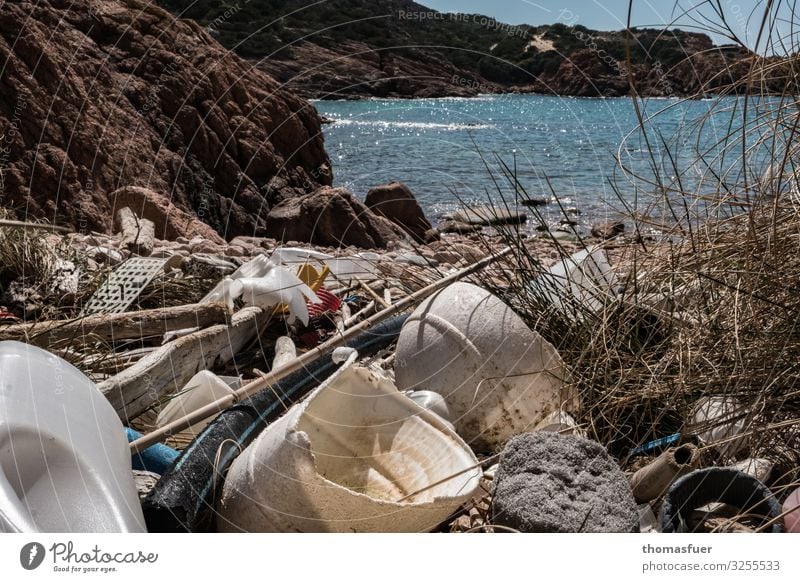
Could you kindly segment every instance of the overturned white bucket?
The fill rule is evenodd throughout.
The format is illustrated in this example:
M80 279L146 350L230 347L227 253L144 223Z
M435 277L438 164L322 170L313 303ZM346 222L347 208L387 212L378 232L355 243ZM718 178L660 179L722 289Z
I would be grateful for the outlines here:
M486 290L468 283L454 283L425 301L409 317L399 336L394 368L397 385L402 390L427 390L442 394L449 408L457 431L473 448L499 450L512 436L531 430L554 410L575 411L578 397L564 385L566 369L556 349L540 335L529 328L510 307Z
M473 495L479 484L481 471L471 450L437 415L421 407L399 392L389 380L367 369L345 366L318 388L303 402L292 407L286 415L266 429L234 462L228 474L219 506L217 524L220 531L301 532L417 532L433 529Z

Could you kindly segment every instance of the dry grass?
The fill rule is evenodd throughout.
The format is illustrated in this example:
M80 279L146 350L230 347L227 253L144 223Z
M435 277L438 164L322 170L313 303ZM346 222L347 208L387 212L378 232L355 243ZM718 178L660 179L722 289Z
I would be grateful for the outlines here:
M698 147L690 164L703 169L700 179L690 183L674 178L687 175L667 139L658 144L669 169L655 162L647 175L624 174L638 185L642 198L634 205L619 197L635 234L616 253L618 288L596 311L562 287L536 284L546 270L514 228L498 229L502 239L515 250L506 268L507 282L489 286L559 350L581 395L582 409L578 418L592 437L607 446L625 468L632 468L631 450L647 442L679 432L683 441L694 440L700 430L689 422L699 398L719 395L739 402L748 439L745 447L730 456L711 445L704 448L704 466L728 464L749 457L765 457L776 464L769 484L779 499L800 483L800 210L797 166L800 162L798 92L791 74L800 62L793 49L779 65L772 59L755 59L749 73L723 92L735 94L783 84L785 91L766 100L750 96L720 101L691 129L702 133L712 121L719 127L720 114L728 115L728 124L711 150ZM501 171L519 199L530 198L510 167L498 160ZM665 233L658 241L645 241L639 234L656 225ZM653 120L640 115L640 133L645 134ZM575 249L556 246L563 259ZM534 211L534 219L546 224Z

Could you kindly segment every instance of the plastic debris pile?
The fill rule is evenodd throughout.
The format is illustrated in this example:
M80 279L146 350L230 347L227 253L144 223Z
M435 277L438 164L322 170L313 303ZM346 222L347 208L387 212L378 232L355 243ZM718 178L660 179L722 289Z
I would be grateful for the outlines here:
M762 425L765 405L721 393L689 393L672 432L609 438L598 420L597 395L586 392L571 352L557 345L543 319L561 316L563 329L585 327L626 299L631 274L613 267L605 247L589 246L560 256L516 288L514 263L475 249L426 253L411 247L388 254L289 247L250 238L217 253L200 240L162 248L146 244L148 258L131 256L131 244L115 249L107 240L82 240L83 264L54 262L48 272L74 290L72 311L57 319L48 311L0 309L0 436L17 459L0 458L0 529L11 531L319 531L560 532L799 531L800 497L779 459L752 439ZM660 322L666 299L650 294L647 313ZM58 399L37 402L36 386L52 386ZM72 492L68 511L48 512L64 492ZM97 467L93 483L78 482L82 466ZM50 488L38 486L47 472L52 479ZM45 431L38 415L53 416ZM98 422L85 422L88 409Z

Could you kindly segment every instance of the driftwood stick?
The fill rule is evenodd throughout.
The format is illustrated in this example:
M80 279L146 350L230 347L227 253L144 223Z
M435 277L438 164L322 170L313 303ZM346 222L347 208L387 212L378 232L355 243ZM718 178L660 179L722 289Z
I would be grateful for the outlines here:
M136 364L99 384L98 387L115 409L123 422L127 422L139 415L164 396L179 391L196 373L231 361L233 357L263 331L264 326L271 314L257 307L246 307L233 316L229 325L216 325L179 338L163 346L141 359Z
M36 223L21 221L4 219L0 219L0 226L19 228L25 228L47 230L69 233L74 231L72 229L67 227L41 223Z
M16 340L47 348L65 341L81 344L99 342L111 343L126 340L161 336L170 331L194 327L204 327L227 322L231 315L226 306L220 302L219 303L197 304L114 314L96 314L72 320L29 323L0 327L0 340Z
M358 321L361 317L365 315L371 311L375 308L376 304L374 300L372 300L363 308L354 314L345 319L343 323L343 328L348 328Z
M379 304L385 309L392 307L382 297L365 282L359 278L356 278L356 280L363 290L364 290Z
M332 352L335 348L340 347L377 324L415 305L434 293L452 283L481 270L490 264L509 254L512 249L508 247L498 253L487 257L467 267L433 283L398 301L389 308L381 311L359 324L330 339L324 343L265 375L248 383L234 393L207 405L130 443L131 453L137 453L169 436L234 405L236 403L272 385L294 372L307 366L319 358Z

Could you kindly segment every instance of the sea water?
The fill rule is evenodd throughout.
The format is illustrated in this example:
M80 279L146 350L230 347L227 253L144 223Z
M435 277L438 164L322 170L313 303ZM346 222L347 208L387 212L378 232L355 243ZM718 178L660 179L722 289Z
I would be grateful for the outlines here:
M742 148L736 132L742 127L743 98L726 97L697 100L609 98L580 98L525 94L510 94L460 98L420 99L375 99L352 101L315 101L318 111L333 122L324 127L326 147L334 167L334 185L346 187L362 198L371 187L397 179L407 184L433 220L455 210L463 202L471 203L503 200L513 206L519 197L550 199L545 211L551 221L563 220L567 209L584 224L634 210L645 214L661 197L679 192L708 193L719 188L719 176L729 185L741 180ZM768 129L754 121L745 136L749 145L763 139ZM751 172L763 172L764 159L748 153ZM770 98L750 98L750 103L766 103ZM507 174L515 174L518 185Z

